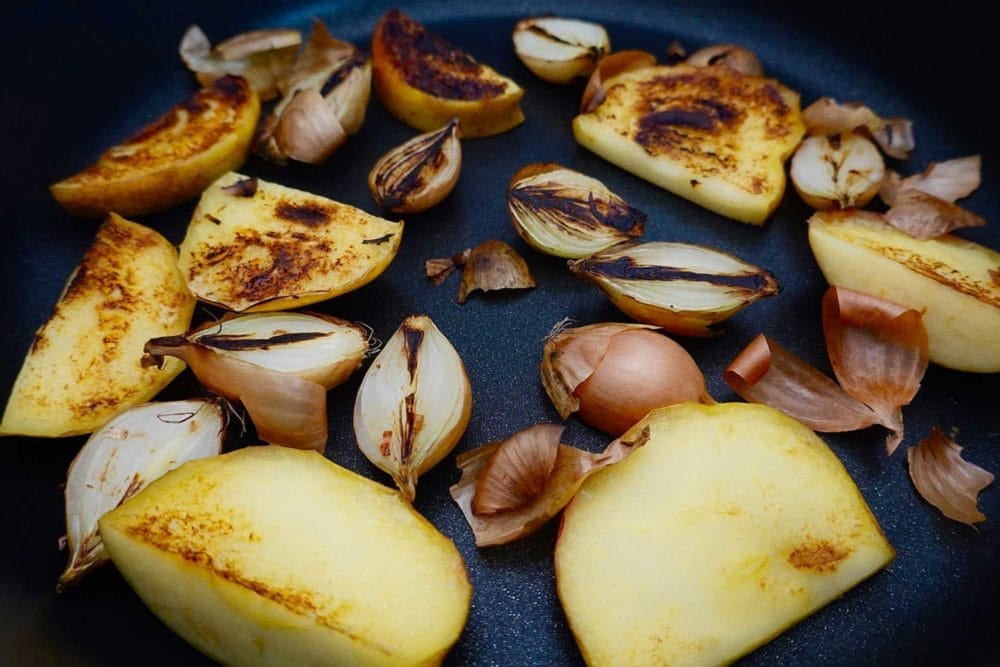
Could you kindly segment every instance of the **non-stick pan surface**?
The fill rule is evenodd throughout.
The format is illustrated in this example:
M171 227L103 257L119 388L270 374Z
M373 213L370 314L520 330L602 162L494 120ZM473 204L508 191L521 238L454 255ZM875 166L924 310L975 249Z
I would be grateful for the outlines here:
M692 49L717 41L743 44L758 54L768 73L801 93L804 105L823 95L864 101L885 114L912 117L919 147L900 170L915 173L932 161L981 152L985 184L966 204L991 222L962 236L1000 247L1000 195L995 176L1000 164L990 29L986 14L962 3L767 3L505 2L404 3L403 10L524 85L526 123L507 134L464 142L464 166L458 188L442 205L409 218L400 253L383 276L361 290L317 306L320 311L367 323L385 340L408 313L428 313L453 342L469 369L475 400L472 423L456 451L464 451L540 421L558 420L537 378L541 340L565 316L582 323L625 319L599 292L569 274L563 261L538 254L518 239L505 212L504 187L517 168L534 161L557 161L594 176L649 215L646 238L714 245L774 271L784 291L736 316L713 339L681 339L702 367L717 400L738 400L720 379L724 366L762 330L828 372L818 307L826 285L808 249L805 221L811 212L791 191L763 229L723 219L612 166L575 144L570 129L582 86L557 87L536 79L514 56L509 35L516 19L549 12L602 21L617 48L644 48L662 57L673 39ZM177 57L177 44L188 25L197 22L214 41L251 28L289 26L307 30L312 15L325 19L335 34L367 48L373 25L389 4L353 2L280 3L255 1L119 3L24 2L7 21L4 41L2 219L0 251L0 400L5 400L35 329L43 322L98 226L69 216L47 195L48 184L82 168L100 153L194 91L196 84ZM887 568L741 661L747 665L998 664L1000 656L995 621L1000 595L1000 490L994 484L979 499L988 521L975 529L948 520L918 497L907 476L905 451L937 425L957 432L968 460L1000 472L998 377L960 373L932 366L915 401L904 409L907 437L895 456L886 458L879 427L853 434L824 436L854 478L898 554ZM64 530L62 488L67 467L85 439L0 439L0 665L171 665L209 662L158 622L110 565L64 595L54 591L65 557L56 546ZM552 559L558 519L524 542L480 550L446 490L459 477L452 456L421 480L416 508L453 539L465 558L475 591L468 625L446 661L452 665L574 665L582 662L555 595ZM364 128L324 165L276 168L252 157L243 171L338 199L379 214L366 188L366 174L379 155L414 134L372 100ZM424 259L449 255L491 237L506 240L526 258L539 286L534 291L475 295L464 305L455 304L456 280L435 288L423 276ZM360 374L330 393L329 459L384 483L390 480L360 456L349 421ZM191 201L166 213L141 219L178 243L195 204ZM571 418L563 440L596 450L607 438ZM182 398L202 391L185 373L160 398ZM231 428L230 448L252 439ZM199 308L196 322L211 316Z

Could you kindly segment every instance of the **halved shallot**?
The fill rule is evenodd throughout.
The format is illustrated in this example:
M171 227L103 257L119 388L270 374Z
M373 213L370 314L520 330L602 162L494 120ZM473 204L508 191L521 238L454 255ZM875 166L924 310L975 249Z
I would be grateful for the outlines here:
M59 580L58 590L76 582L91 569L109 560L98 531L98 520L107 512L120 505L160 476L188 461L221 453L226 422L221 406L205 398L177 401L148 403L134 407L117 416L93 434L70 464L65 491L67 534L70 560Z
M323 451L327 439L326 390L346 380L368 354L370 334L364 328L335 318L300 312L274 312L243 315L207 324L182 336L156 338L147 342L145 350L152 364L167 355L184 360L201 383L210 390L244 405L261 438L269 443Z

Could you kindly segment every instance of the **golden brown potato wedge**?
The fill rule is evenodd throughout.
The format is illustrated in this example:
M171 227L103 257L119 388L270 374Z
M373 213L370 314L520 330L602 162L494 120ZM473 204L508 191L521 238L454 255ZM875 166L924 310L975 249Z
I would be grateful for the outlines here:
M226 76L217 79L188 100L177 105L126 141L109 149L95 163L79 173L53 184L50 190L55 199L73 215L89 218L100 218L113 211L125 216L140 216L164 210L196 196L219 176L242 165L246 158L260 112L260 103L256 93L242 77Z
M59 437L92 432L124 410L151 399L185 367L181 361L168 358L162 369L142 366L143 347L148 338L181 334L189 327L195 303L176 267L177 253L173 246L157 232L112 214L99 230L95 240L72 277L50 317L38 332L17 378L0 425L0 435L25 435L37 437Z
M628 71L604 81L605 99L593 111L576 116L572 125L577 142L613 163L649 181L726 217L756 225L762 224L778 205L785 189L784 161L791 155L804 134L797 93L770 79L745 75L724 66L697 67L683 64L672 66L654 66Z
M810 218L808 237L812 251L822 272L830 284L872 294L920 311L927 334L929 361L955 370L985 373L1000 372L1000 252L951 234L924 240L914 238L890 225L878 213L855 210L818 212Z
M101 538L116 567L154 613L185 640L225 665L371 665L394 666L439 665L461 633L469 611L472 591L462 557L454 545L395 491L332 463L317 453L272 446L251 446L220 456L191 461L162 477L100 520Z
M466 52L446 42L397 9L385 13L376 26L372 40L373 85L383 104L398 119L419 130L430 131L440 128L452 118L459 118L463 137L469 138L500 134L518 125L525 119L519 104L524 91L515 82L476 60Z
M351 206L295 189L230 172L216 181L203 193L180 248L179 268L190 290L200 299L237 312L280 310L308 305L357 289L376 278L394 258L402 236L403 223L376 217Z

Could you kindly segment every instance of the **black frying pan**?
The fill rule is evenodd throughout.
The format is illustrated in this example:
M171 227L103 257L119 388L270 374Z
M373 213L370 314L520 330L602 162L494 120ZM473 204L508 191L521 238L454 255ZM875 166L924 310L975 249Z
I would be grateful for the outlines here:
M805 243L807 209L791 192L763 230L724 220L603 162L574 143L569 127L581 87L558 88L535 79L513 54L509 34L517 18L553 11L605 22L616 48L644 48L660 55L674 38L691 48L719 41L743 43L759 55L769 73L800 92L805 104L822 95L864 100L880 111L914 118L919 146L904 171L918 171L929 161L982 152L985 184L966 204L994 224L962 235L998 248L998 126L992 106L989 19L969 5L855 4L553 2L404 3L405 11L524 85L527 123L504 136L465 142L465 165L458 189L440 207L410 219L401 251L384 275L361 291L320 305L319 310L368 323L385 339L408 313L427 312L451 339L468 365L475 395L474 417L458 452L497 439L535 422L558 419L537 380L541 339L553 324L568 315L583 323L623 318L598 292L568 274L562 261L537 254L517 238L504 210L504 184L526 162L555 160L591 174L650 215L646 238L712 244L774 271L785 290L735 317L717 339L682 341L700 363L718 400L736 399L721 380L721 370L756 333L764 331L827 371L818 306L826 285ZM0 285L4 286L0 399L5 399L35 329L43 322L96 231L96 223L73 219L56 207L46 185L75 171L194 90L195 82L175 54L185 27L197 22L214 41L256 27L288 26L306 29L311 15L323 17L337 35L364 45L387 3L180 2L167 3L55 2L23 5L7 26L3 112L3 242L0 246ZM989 521L976 530L947 520L917 496L907 477L904 451L886 459L878 427L857 434L824 436L852 474L898 554L888 568L741 661L745 664L997 664L1000 654L992 619L1000 596L1000 489L988 488L979 499ZM2 664L105 665L207 663L154 618L110 566L66 594L53 591L65 557L55 546L64 529L61 482L84 437L50 441L10 437L0 442L0 504L5 510L5 547L0 553L0 660ZM466 560L475 592L469 624L448 658L449 665L578 664L581 660L556 598L551 560L558 521L527 540L509 546L479 550L446 489L458 476L451 457L422 479L416 508L456 542ZM904 410L910 447L934 425L957 429L968 458L994 472L1000 470L997 433L998 379L931 368L914 403ZM244 171L377 211L364 184L367 171L381 153L414 134L372 101L364 129L323 167L291 166L281 171L252 158ZM526 257L540 287L532 292L473 296L463 307L454 303L455 283L431 288L422 276L422 260L452 253L488 238L506 239ZM360 375L330 394L330 459L375 479L389 482L360 455L353 442L349 418ZM179 243L194 202L142 220ZM564 440L592 449L603 446L605 437L571 418ZM185 374L160 396L166 399L191 396L201 389Z

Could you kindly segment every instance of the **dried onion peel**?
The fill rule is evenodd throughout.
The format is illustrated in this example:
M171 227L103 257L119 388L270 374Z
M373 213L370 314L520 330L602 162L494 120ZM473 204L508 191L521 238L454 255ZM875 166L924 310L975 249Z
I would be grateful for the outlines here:
M896 117L882 118L870 108L858 102L849 102L841 103L824 96L802 111L802 120L806 127L806 134L810 136L828 136L851 130L866 129L885 154L898 159L906 159L915 146L912 130L912 123L908 119Z
M438 258L425 260L425 274L435 284L441 284L458 266L463 268L462 277L456 302L460 304L465 303L470 293L479 290L483 292L510 289L529 289L535 287L535 281L524 259L511 246L501 241L492 239L458 253L450 258Z
M910 402L918 390L927 365L927 338L919 312L873 296L837 287L830 287L823 299L823 324L828 352L839 386L820 372L763 335L758 336L725 370L724 379L734 391L748 401L763 403L782 411L818 431L828 432L856 430L877 423L891 430L886 439L887 453L892 455L903 436L902 406Z
M914 485L922 497L949 518L970 525L987 520L985 516L978 508L978 493L993 482L995 475L961 458L962 447L935 426L929 437L907 451L909 474Z
M197 25L192 25L183 35L179 49L179 55L187 67L196 74L199 83L206 86L217 78L227 75L241 76L247 79L262 101L268 101L279 94L279 81L286 75L292 64L302 40L301 32L291 29L261 29L239 34L224 41L213 48L204 32Z
M219 405L204 398L178 401L149 403L132 408L114 418L91 436L69 466L65 491L67 536L70 558L66 569L59 579L59 589L75 583L90 570L108 560L98 529L98 520L107 512L117 507L159 477L189 460L215 455L221 452L225 427L224 415Z
M274 162L283 163L288 159L313 164L324 162L350 135L357 133L364 121L371 90L371 62L351 44L333 37L323 22L315 18L308 41L288 72L279 83L284 96L264 123L257 145L257 151Z
M592 474L623 460L648 440L649 432L646 428L633 440L615 439L602 453L592 453L558 443L563 427L549 424L539 424L524 430L499 443L489 444L462 454L456 459L463 476L449 491L474 532L477 547L500 545L520 539L536 531L566 506L586 479ZM499 487L518 488L517 492L507 495L502 502L488 504L489 511L474 512L473 505L477 496L497 497L484 489L495 489ZM549 454L517 457L511 451L533 447L545 449ZM557 451L548 475L542 475L543 466L548 467L552 449ZM511 463L517 460L526 461L528 465L518 467ZM528 494L523 489L533 489Z
M879 192L882 199L890 208L883 218L890 224L911 236L920 239L935 238L960 228L986 225L986 221L981 217L954 204L955 200L967 197L981 185L981 156L973 155L928 165L923 173L909 176L904 178L892 171L887 172Z

